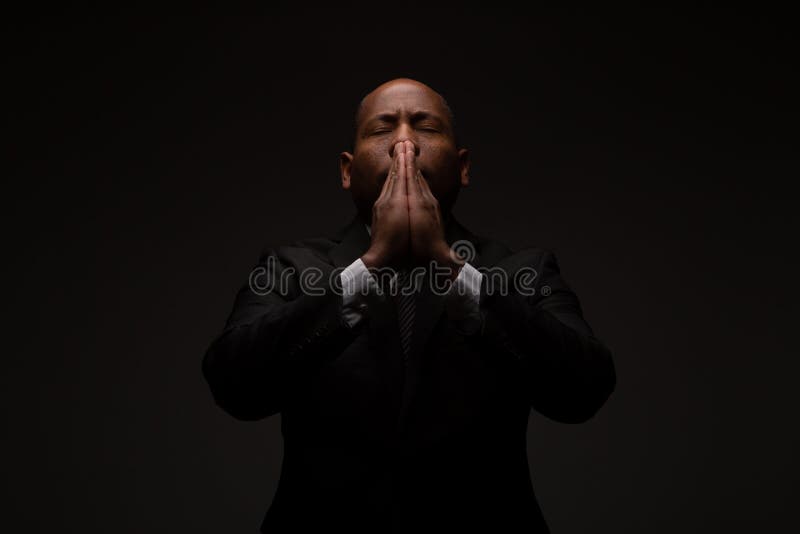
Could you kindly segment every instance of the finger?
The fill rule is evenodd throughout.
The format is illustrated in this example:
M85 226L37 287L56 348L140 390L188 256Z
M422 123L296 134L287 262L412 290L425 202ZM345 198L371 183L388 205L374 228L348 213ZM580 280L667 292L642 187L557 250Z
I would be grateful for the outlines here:
M391 193L393 197L407 196L406 169L406 154L404 149L405 143L400 141L396 147L397 159L398 157L397 166L397 175L396 184Z
M417 202L421 199L419 186L417 183L417 176L419 171L416 164L416 157L414 143L408 140L407 147L407 159L406 172L408 187L409 202Z
M432 192L427 181L424 177L420 171L416 182L419 183L422 196L425 200L431 203L437 202L435 197Z
M421 181L422 174L420 170L417 169L413 179L409 183L409 196L414 197L415 201L424 201L425 197L424 192L422 188Z
M405 143L406 175L407 179L410 183L415 179L416 173L416 165L415 148L413 142L407 140Z

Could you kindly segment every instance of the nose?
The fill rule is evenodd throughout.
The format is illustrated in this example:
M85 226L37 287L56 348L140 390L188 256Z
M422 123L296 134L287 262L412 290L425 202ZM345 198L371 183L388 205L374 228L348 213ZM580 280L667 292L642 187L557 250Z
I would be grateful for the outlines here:
M393 159L396 146L401 142L406 141L410 141L414 147L415 156L419 156L420 152L420 148L418 143L413 140L410 135L402 135L402 134L395 137L390 144L389 149L389 157Z

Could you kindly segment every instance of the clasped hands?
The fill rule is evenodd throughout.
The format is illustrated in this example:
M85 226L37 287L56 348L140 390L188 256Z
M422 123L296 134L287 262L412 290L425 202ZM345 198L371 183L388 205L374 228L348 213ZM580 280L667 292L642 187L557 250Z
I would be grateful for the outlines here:
M373 206L370 247L361 258L367 268L394 267L407 268L433 261L440 267L451 268L450 280L454 280L464 262L450 250L445 238L443 221L438 201L431 191L428 183L416 165L416 156L413 141L399 141L394 148L392 165L379 196Z

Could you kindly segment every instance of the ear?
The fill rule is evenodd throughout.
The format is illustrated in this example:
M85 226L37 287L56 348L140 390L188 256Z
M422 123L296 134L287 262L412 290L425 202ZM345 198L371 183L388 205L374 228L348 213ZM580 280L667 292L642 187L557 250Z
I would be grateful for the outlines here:
M470 160L469 153L468 149L463 148L458 151L460 174L461 187L468 187L470 178L469 179Z
M340 155L340 170L342 185L343 190L349 190L351 183L351 168L353 159L353 155L348 152L342 152Z

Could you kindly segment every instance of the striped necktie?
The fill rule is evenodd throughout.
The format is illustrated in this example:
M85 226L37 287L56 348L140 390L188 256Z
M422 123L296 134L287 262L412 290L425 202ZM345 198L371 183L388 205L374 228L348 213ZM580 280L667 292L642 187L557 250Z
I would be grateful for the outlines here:
M398 272L395 296L395 302L397 310L400 339L404 355L404 361L407 361L411 346L411 342L413 329L416 291L412 292L410 284L411 278L407 270L402 270Z

